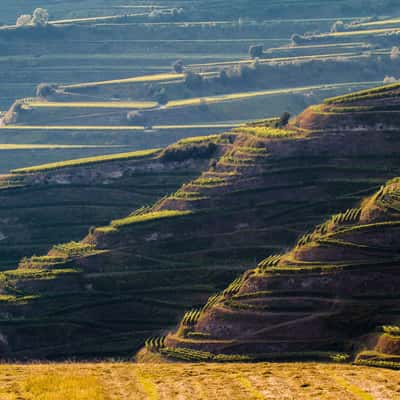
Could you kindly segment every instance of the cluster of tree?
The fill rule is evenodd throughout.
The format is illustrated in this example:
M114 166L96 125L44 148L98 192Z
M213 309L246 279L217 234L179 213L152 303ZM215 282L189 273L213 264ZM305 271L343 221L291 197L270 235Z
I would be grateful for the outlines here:
M164 105L168 103L169 99L168 100L168 95L165 88L163 87L157 86L159 85L150 84L147 88L148 92L148 95L156 100L160 105Z
M18 17L16 22L16 26L20 27L22 26L26 26L45 27L48 23L49 19L49 15L47 10L42 8L36 8L33 13L32 15L28 14L24 14Z
M183 146L175 145L170 146L166 148L162 154L163 160L168 161L183 161L189 159L204 159L211 158L213 154L214 154L218 147L215 143L209 142L204 143L188 144Z

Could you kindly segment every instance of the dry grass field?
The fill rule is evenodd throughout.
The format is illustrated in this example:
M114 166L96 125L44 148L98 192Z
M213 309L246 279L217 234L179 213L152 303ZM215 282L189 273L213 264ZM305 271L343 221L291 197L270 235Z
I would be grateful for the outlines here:
M391 400L400 399L400 377L398 372L388 370L340 365L308 363L274 364L144 364L122 363L101 363L97 364L62 364L0 365L0 400L159 400L221 400L225 399L234 400L311 400Z

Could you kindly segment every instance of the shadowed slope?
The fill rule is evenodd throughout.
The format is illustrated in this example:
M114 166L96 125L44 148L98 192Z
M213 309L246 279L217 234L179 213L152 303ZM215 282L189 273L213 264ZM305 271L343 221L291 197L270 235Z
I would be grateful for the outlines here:
M16 357L49 357L130 354L142 344L145 338L171 328L186 310L203 304L211 294L222 288L240 272L255 266L268 254L284 254L301 234L322 221L333 212L352 207L381 186L390 177L400 175L398 131L386 128L385 117L379 117L384 128L377 130L374 125L365 129L341 128L340 115L335 118L340 127L326 130L323 121L314 130L307 130L300 124L308 110L285 129L278 129L269 121L238 128L232 133L205 140L183 141L158 154L158 160L177 162L183 169L191 159L204 160L213 159L207 168L198 168L197 176L188 180L177 190L150 206L140 208L124 218L117 217L110 224L92 229L83 241L56 246L45 256L22 260L19 269L4 273L2 292L5 297L1 310L9 316L1 325L1 333L8 339L4 351ZM267 317L290 333L290 321L296 313L304 326L301 346L291 343L290 336L283 348L279 331L270 347L278 350L309 349L308 327L314 323L309 310L321 309L328 318L342 302L337 303L328 296L316 299L312 295L302 299L288 299L283 315L273 312ZM248 327L235 327L237 309L233 300L228 313L223 306L221 318L231 314L233 319L215 336L217 348L224 335L236 337L235 329L240 329L240 336L254 331L253 304L240 312L248 318ZM289 264L290 269L277 272L277 290L285 291L284 283L289 279L296 288L299 268ZM49 178L58 179L65 175L64 169L12 177L40 182ZM311 349L340 348L341 335L324 335L321 341L315 340ZM255 304L255 308L282 307L277 295L269 304ZM312 247L312 242L303 245L293 253L300 261L303 250ZM265 326L265 312L256 312L261 331ZM263 340L256 337L251 351L264 348ZM359 249L362 256L369 251L375 256L381 254L377 249ZM230 352L242 351L236 344L229 343ZM347 216L357 218L359 212L354 209ZM79 171L100 171L94 166ZM195 311L188 319L192 322L198 317ZM341 245L342 254L349 254L346 246ZM229 291L242 286L238 280ZM204 342L192 344L203 349ZM305 252L303 262L310 262ZM330 252L325 257L329 266ZM314 333L316 340L319 336L317 329ZM279 258L270 261L277 264Z
M256 269L248 271L217 296L212 297L203 309L185 316L177 333L168 335L163 342L149 341L148 348L176 358L185 353L188 358L201 359L201 352L210 352L220 359L250 359L274 358L278 352L282 358L317 358L324 354L328 357L335 352L355 353L366 346L375 346L375 351L362 353L358 358L358 362L395 367L400 359L400 351L398 331L400 298L399 286L400 280L398 269L400 258L400 178L389 182L363 203L362 207L350 209L343 213L335 215L310 233L302 236L292 250L283 255L272 256L259 263ZM384 335L376 342L374 331L384 325Z

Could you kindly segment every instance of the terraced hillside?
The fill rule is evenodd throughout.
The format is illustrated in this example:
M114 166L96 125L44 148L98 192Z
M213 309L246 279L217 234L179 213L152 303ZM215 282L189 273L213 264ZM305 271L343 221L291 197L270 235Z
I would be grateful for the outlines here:
M211 297L203 308L186 314L177 332L161 339L147 341L148 349L176 359L191 360L278 360L330 358L335 361L346 360L345 354L357 355L356 364L400 369L399 286L399 275L400 177L390 181L372 196L364 200L359 208L353 208L333 216L310 233L303 235L289 252L268 257L259 263L255 269L249 270L219 294Z
M18 264L20 257L47 252L53 245L66 241L82 239L90 227L105 224L111 219L121 217L133 210L154 202L179 188L181 184L195 177L208 166L207 158L219 152L216 144L203 158L189 157L181 150L181 159L173 160L165 159L160 149L105 155L40 166L39 171L50 172L30 175L35 169L26 169L22 172L0 177L1 218L0 264L3 268ZM176 148L190 149L190 144L183 143Z
M157 190L158 201L147 207L131 207L132 214L115 216L111 223L97 224L81 242L73 242L55 246L45 255L22 259L18 269L3 272L3 316L1 331L5 338L3 353L20 358L131 354L150 336L173 326L187 309L196 308L249 267L255 267L267 254L284 254L301 235L333 213L356 206L368 195L379 189L389 178L400 175L397 113L393 109L371 111L369 119L360 118L355 111L334 113L334 118L323 119L312 107L285 126L283 120L268 120L239 127L227 134L183 141L151 155L151 165L171 162L183 168L197 159L201 160L191 178L178 188L177 182L171 183L171 192L164 197ZM58 189L85 183L88 177L108 188L112 174L104 180L104 171L113 171L113 160L101 164L88 166L82 161L17 170L4 180L21 188L4 188L1 193L5 198L13 193L40 190L43 196L55 184ZM370 105L377 99L376 107L386 99L389 107L396 106L398 84L351 95ZM36 230L45 234L37 223L32 223L26 231ZM62 206L55 212L61 223L65 217ZM140 174L132 169L130 175L134 185ZM116 164L131 170L129 162L120 161ZM337 105L349 97L326 101ZM195 322L199 313L193 312L187 318ZM351 211L351 216L357 217L359 213Z

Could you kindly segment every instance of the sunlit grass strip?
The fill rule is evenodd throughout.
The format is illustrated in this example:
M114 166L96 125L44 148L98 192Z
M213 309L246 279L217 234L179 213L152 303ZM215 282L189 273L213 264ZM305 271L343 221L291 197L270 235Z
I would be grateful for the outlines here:
M350 31L338 32L316 35L315 37L321 38L330 37L337 37L356 36L377 35L392 32L399 32L400 30L399 28L387 28L383 29L379 29L361 30Z
M338 96L331 98L325 99L324 104L338 104L360 100L379 97L390 96L390 91L400 89L400 83L393 83L395 84L386 85L360 91L346 95Z
M365 400L374 400L374 397L357 386L349 382L344 378L340 376L335 375L331 375L331 378L339 385L354 396L356 399Z
M125 18L134 17L146 16L149 14L143 13L137 13L135 14L120 15L110 16L101 16L93 17L81 18L77 18L58 20L50 21L49 23L50 25L71 24L91 22L100 22L117 20L117 21Z
M169 73L163 73L159 74L156 74L139 76L128 78L112 80L88 82L76 84L66 85L61 85L60 88L65 89L83 88L101 86L117 84L132 83L139 83L156 82L168 80L168 81L175 80L179 80L184 79L185 74Z
M69 145L47 144L0 144L0 150L34 150L39 149L37 150L46 149L92 149L113 148L117 148L128 147L121 145Z
M0 273L0 280L15 279L51 279L55 278L59 276L79 274L81 272L78 270L69 268L65 269L54 269L50 270L44 269L43 270L39 269L24 269L18 268L20 269L11 270Z
M20 384L25 399L46 400L58 400L62 399L75 400L105 400L104 391L97 377L83 374L79 372L61 375L53 372L49 369L48 372L39 374L34 376L27 376ZM6 397L10 399L18 397Z
M60 89L68 89L85 88L118 84L141 83L157 82L168 81L174 81L181 80L185 78L185 74L181 73L162 73L158 74L155 74L139 76L128 78L118 79L112 80L88 82L76 84L66 85L60 85ZM203 77L216 75L217 74L214 72L201 73Z
M151 150L146 150L124 153L115 154L98 156L64 161L40 165L36 166L17 169L10 171L14 174L41 172L63 168L70 167L74 167L114 161L122 161L134 159L141 159L154 156L158 154L162 149L149 149Z
M241 133L245 133L255 135L259 137L270 138L279 138L292 137L300 133L293 130L289 130L267 127L242 127L234 129L235 132Z
M273 51L292 50L311 49L332 48L343 48L366 47L370 46L367 43L363 42L348 42L344 43L322 44L309 45L305 45L285 46L267 49L271 52Z
M97 102L57 102L29 100L23 103L23 108L96 108L119 109L149 109L154 108L158 106L158 102L142 101L144 102L124 101L115 101L105 102L101 101Z
M134 215L121 219L114 220L110 223L112 227L117 228L129 225L146 222L168 218L170 218L189 215L192 214L192 211L186 210L183 211L179 210L163 210L161 211L157 211L151 212L144 214L138 215Z
M383 19L381 20L368 22L356 24L352 25L353 28L362 27L382 26L383 25L393 25L400 24L400 18L393 18L391 19Z

